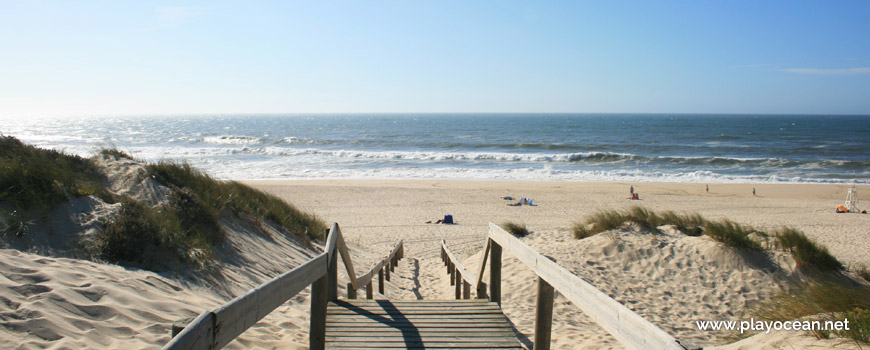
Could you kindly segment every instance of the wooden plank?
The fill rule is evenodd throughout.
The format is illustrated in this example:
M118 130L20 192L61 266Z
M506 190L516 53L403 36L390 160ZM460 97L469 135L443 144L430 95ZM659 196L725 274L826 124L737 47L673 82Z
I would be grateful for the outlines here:
M485 311L502 312L497 306L472 304L470 303L466 305L443 305L445 306L432 305L420 306L411 304L398 306L390 305L371 305L373 304L358 306L331 306L327 309L331 312L336 311L361 312L392 313L414 311L441 312L455 311L458 312L470 312Z
M400 344L381 347L381 349L395 349L418 350L433 350L464 349L468 350L479 349L505 349L526 350L519 346L505 346L496 348L478 347L452 347L434 346L430 345L426 346L408 346ZM354 346L351 343L339 346L331 346L327 349L361 350L371 349L370 347Z
M484 299L474 299L452 300L439 301L427 300L414 301L400 300L364 300L338 300L331 303L328 305L338 307L365 306L374 305L386 307L399 306L422 306L441 307L460 306L464 307L475 306L486 306L498 308L498 304Z
M455 304L400 304L356 303L352 305L339 305L329 304L329 310L347 309L350 310L364 310L378 312L400 310L477 310L481 309L490 310L500 310L497 305L479 304L475 303ZM368 299L361 299L356 301L363 301ZM463 300L472 300L470 299L460 299Z
M421 334L438 333L448 333L456 334L473 333L468 336L475 336L478 334L494 334L514 336L515 334L511 328L506 326L502 327L488 327L450 328L438 328L436 327L413 330ZM390 327L356 327L348 326L346 327L332 327L326 331L326 334L349 334L353 335L358 334L376 333L391 334L403 334L402 329Z
M455 300L451 299L447 300L369 300L361 299L359 300L339 300L330 302L330 305L341 306L366 305L432 305L436 306L463 305L479 305L488 304L497 306L497 304L484 299L469 299Z
M366 307L336 308L328 308L327 311L330 315L343 313L348 314L358 314L362 312L368 313L389 314L416 313L456 313L501 312L500 309L489 306L470 306L468 307L400 307L396 308Z
M403 332L398 330L390 332L367 332L361 333L357 332L327 333L326 338L326 342L347 341L366 341L362 339L374 337L378 337L382 339L404 339L423 340L441 337L439 338L461 339L461 341L489 341L493 339L501 339L507 341L516 341L516 335L512 332L460 333L445 333L440 330L435 329L428 332L419 332L416 330L408 329Z
M327 331L333 328L340 327L355 327L361 329L370 328L382 330L385 328L398 329L417 329L421 330L428 329L472 329L476 328L488 329L502 327L506 329L511 329L506 322L502 320L497 322L475 322L471 324L467 323L425 322L420 322L415 324L411 323L392 323L388 325L378 322L357 322L352 320L350 321L327 321Z
M373 310L335 310L329 309L326 313L331 316L334 315L372 315L395 316L420 315L454 315L477 314L503 314L500 310L487 309L479 310L439 310L435 309L425 310L407 310L386 312Z
M202 313L189 324L175 337L161 349L168 350L182 350L186 349L197 350L202 350L211 349L214 341L214 314L210 311L206 311Z
M462 342L471 342L516 341L516 336L513 332L505 333L447 333L435 331L424 333L420 333L413 330L407 330L404 332L384 333L380 332L358 333L345 333L327 334L326 340L328 342L369 341L402 341L411 340L429 342L445 341Z
M396 336L379 336L375 335L357 336L327 336L327 342L334 342L400 342L404 343L409 342L438 343L446 342L453 343L471 343L476 342L499 343L503 342L516 344L517 341L515 337L472 337L452 335L440 335L426 336L414 334L410 332Z
M466 346L462 347L448 347L428 345L429 346L407 346L400 344L381 347L383 349L396 349L419 350L454 350L458 349L463 350L490 349L486 347L470 347ZM354 346L351 344L346 345L338 346L331 346L327 349L363 350L372 348L370 347ZM497 349L508 349L525 350L520 346L505 346L494 348Z
M442 304L465 303L491 303L490 301L483 299L468 300L460 301L449 299L438 300L436 299L425 299L421 300L411 299L397 299L395 300L373 300L375 301L357 300L353 301L352 304L363 303L367 302L374 303L383 303L385 302L397 304L398 303L411 303L418 304L435 303ZM336 303L341 303L344 301L339 301Z
M215 318L215 346L219 348L223 347L276 308L317 280L327 274L327 263L328 255L323 253L296 268L281 275L264 284L257 287L214 310Z
M484 349L519 348L518 341L514 340L513 342L508 341L496 342L426 342L414 341L392 342L329 342L329 348L345 348L349 347L356 348L377 348L381 349L390 348L421 348L430 349L434 347L445 348L480 348Z
M431 320L439 322L464 322L468 320L505 320L505 315L496 313L494 314L483 314L477 315L473 314L445 315L421 314L417 315L410 314L404 315L400 318L387 318L382 315L372 315L368 317L364 315L328 315L328 321L356 320L365 321L370 320L374 322L390 323L391 322L415 322Z
M683 350L676 339L623 305L600 291L592 285L540 254L493 223L490 223L489 237L500 244L519 260L528 266L539 276L579 308L594 321L623 344L631 348L643 349L647 348Z

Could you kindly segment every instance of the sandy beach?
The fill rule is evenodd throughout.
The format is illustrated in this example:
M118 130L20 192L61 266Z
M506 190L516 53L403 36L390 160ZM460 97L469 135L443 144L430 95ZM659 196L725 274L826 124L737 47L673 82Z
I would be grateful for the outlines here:
M598 210L625 209L637 204L658 211L669 210L700 214L711 220L726 218L761 229L775 229L785 226L795 227L829 248L845 265L870 264L870 215L835 213L834 208L845 200L847 186L823 185L712 184L708 193L704 184L444 181L325 180L317 181L247 181L252 186L277 195L315 213L328 222L338 222L347 240L376 256L387 252L400 238L406 242L406 257L387 296L394 299L427 299L452 298L452 290L438 255L440 239L446 239L448 246L465 259L466 267L476 269L488 222L524 222L533 234L522 240L557 261L678 338L710 346L734 342L733 333L697 331L694 320L738 320L746 308L771 297L783 287L784 281L737 258L732 251L706 237L684 237L664 238L651 249L648 236L625 231L618 241L602 236L576 241L568 229L573 223ZM620 344L564 299L557 296L553 330L553 348L622 348ZM511 257L505 257L504 310L528 347L533 333L535 287L533 274ZM801 332L778 332L754 337L726 347L736 349L805 347L855 346L844 342L817 340ZM512 207L499 196L532 197L536 206ZM426 224L447 214L453 215L457 225ZM786 270L794 263L783 254L778 255ZM639 195L640 201L628 200L630 185ZM622 250L638 250L627 259ZM866 193L867 187L859 187L859 193Z
M697 212L710 219L726 218L762 229L775 229L788 224L825 245L846 265L870 264L870 214L836 214L832 208L844 201L847 186L826 185L710 185L709 194L703 184L359 180L320 180L316 181L245 181L249 185L276 195L329 222L338 222L351 251L357 274L364 272L400 240L404 240L406 252L383 296L375 294L375 298L406 299L453 299L453 292L438 253L442 238L470 270L476 270L489 222L524 222L532 233L521 240L557 262L678 339L724 349L856 348L856 344L840 339L816 339L804 332L775 332L757 335L735 343L735 332L697 330L694 322L701 320L740 320L752 316L745 311L782 290L795 265L789 254L775 251L769 264L759 265L708 237L689 237L669 229L655 237L629 228L576 241L568 227L597 210L624 209L637 204L658 211ZM230 217L221 219L229 238L219 249L223 261L215 277L198 278L170 273L160 273L84 260L42 256L13 249L0 249L1 341L16 348L122 348L153 349L170 341L169 325L191 319L204 310L210 310L316 255L320 248L292 240L274 239L251 232L239 221ZM271 313L229 345L227 349L307 349L310 291L304 290ZM534 325L535 275L510 255L503 256L503 308L523 344L530 349ZM552 346L557 349L620 349L622 345L558 293L555 301ZM534 198L535 206L511 206L501 196ZM426 224L442 218L446 214L453 215L456 225ZM641 200L627 200L632 185ZM348 280L339 267L339 286ZM859 193L867 193L868 187L859 187ZM345 297L344 288L339 288L339 297Z
M835 214L835 206L843 204L849 185L789 184L712 184L708 193L704 184L650 183L549 182L353 180L307 180L302 181L244 181L249 185L279 196L305 210L312 211L328 222L338 222L349 239L373 248L389 245L399 239L405 239L415 256L436 249L438 245L427 243L444 238L453 246L477 250L482 243L488 222L516 221L525 223L533 233L562 233L569 239L568 229L573 223L599 210L623 209L638 205L657 211L671 210L679 212L697 213L714 220L725 218L761 229L772 229L789 226L802 230L810 237L827 246L831 253L846 264L870 263L870 215ZM532 197L536 206L511 207L499 196ZM453 214L459 225L451 226L426 225L426 221L434 221L446 214ZM629 200L629 186L633 186L641 200ZM870 194L870 186L858 186L859 194Z

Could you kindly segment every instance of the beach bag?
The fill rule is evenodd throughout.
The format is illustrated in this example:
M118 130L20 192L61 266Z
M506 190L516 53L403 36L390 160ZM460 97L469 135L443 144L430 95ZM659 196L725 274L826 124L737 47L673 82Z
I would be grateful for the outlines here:
M445 215L443 220L442 223L445 224L453 224L453 216L448 214L449 215Z

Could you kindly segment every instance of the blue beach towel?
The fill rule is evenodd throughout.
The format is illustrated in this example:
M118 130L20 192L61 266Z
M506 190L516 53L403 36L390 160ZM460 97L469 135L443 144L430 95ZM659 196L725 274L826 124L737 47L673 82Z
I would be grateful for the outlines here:
M453 224L453 216L448 214L449 215L445 215L443 220L442 223L445 224Z

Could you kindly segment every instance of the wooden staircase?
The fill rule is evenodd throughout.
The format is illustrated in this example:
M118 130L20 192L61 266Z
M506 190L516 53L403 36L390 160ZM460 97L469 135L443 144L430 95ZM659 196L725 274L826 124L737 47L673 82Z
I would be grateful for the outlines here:
M337 300L328 304L326 323L326 349L388 349L392 348L415 349L523 349L498 304L484 299L462 300Z

